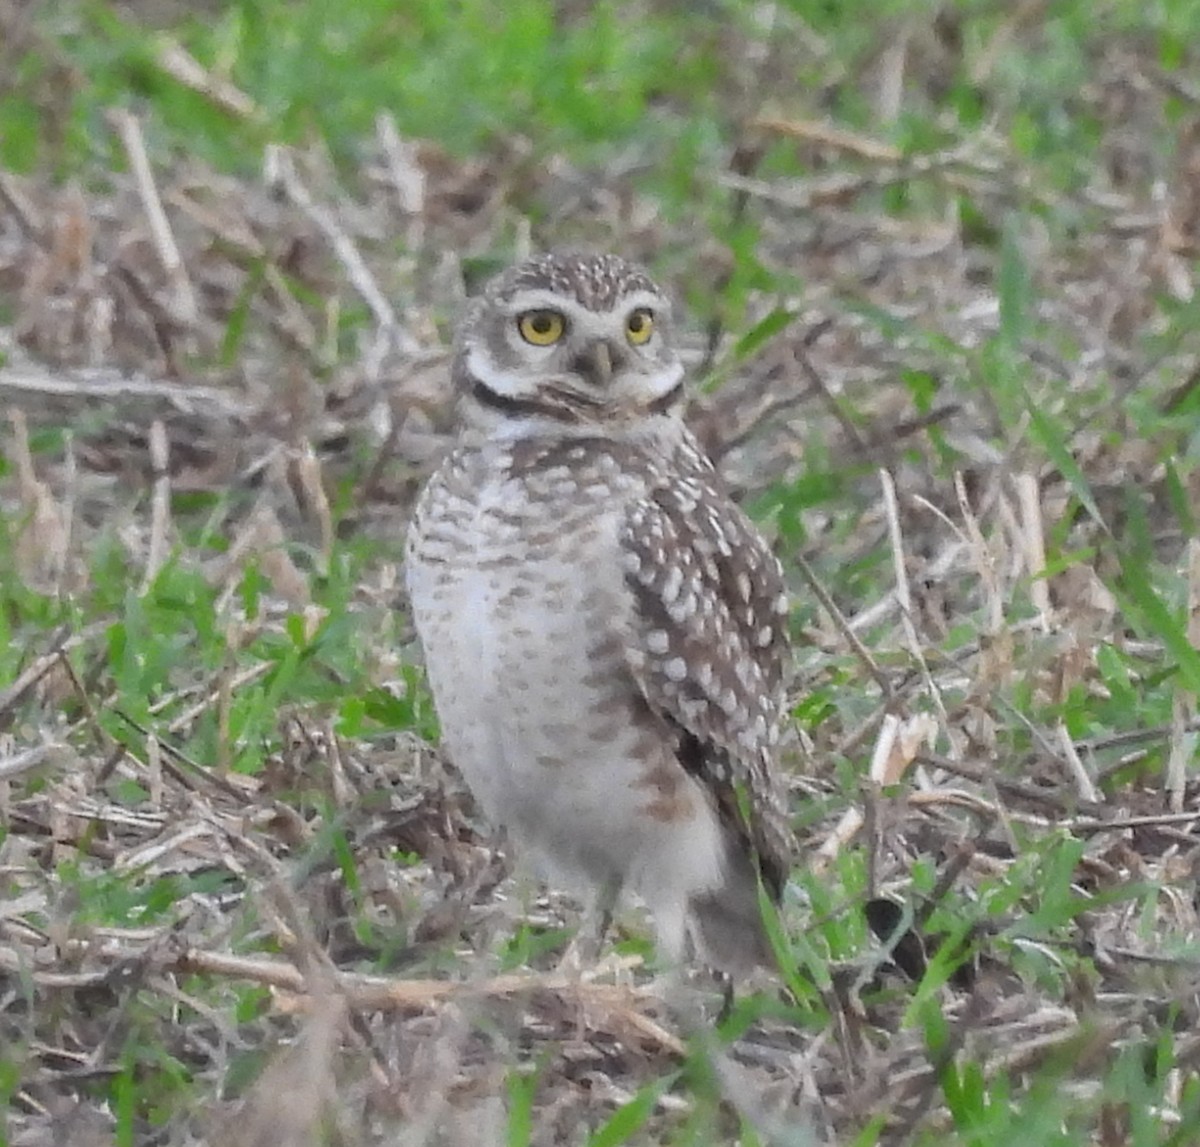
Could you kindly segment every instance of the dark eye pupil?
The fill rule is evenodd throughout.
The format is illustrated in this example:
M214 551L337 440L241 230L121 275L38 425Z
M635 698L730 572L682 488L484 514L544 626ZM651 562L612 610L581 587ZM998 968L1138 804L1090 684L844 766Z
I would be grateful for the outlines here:
M640 313L635 313L630 317L629 328L633 333L641 333L646 324L646 318L644 314Z
M544 313L535 315L531 320L531 326L534 331L539 334L546 334L550 332L553 326L553 317Z

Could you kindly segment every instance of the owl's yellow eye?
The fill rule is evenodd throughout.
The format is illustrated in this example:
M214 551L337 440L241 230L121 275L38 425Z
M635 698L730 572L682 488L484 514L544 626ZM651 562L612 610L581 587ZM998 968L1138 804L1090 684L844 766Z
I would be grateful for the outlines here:
M565 330L565 321L562 315L555 310L541 309L523 313L517 318L518 330L524 340L536 346L549 346L560 340Z
M631 344L638 346L645 344L650 338L653 332L654 322L653 312L645 308L638 308L630 313L626 321L627 337Z

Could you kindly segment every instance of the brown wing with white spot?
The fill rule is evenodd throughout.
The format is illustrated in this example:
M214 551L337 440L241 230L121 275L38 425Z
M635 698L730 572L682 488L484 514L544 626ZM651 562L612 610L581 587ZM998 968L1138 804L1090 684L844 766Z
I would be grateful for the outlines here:
M627 583L635 596L638 645L629 653L632 668L650 706L679 730L679 761L710 788L724 819L755 852L768 887L778 896L790 865L793 846L785 802L772 762L783 709L782 689L787 649L787 604L781 567L757 529L728 495L714 469L690 439L680 449L671 478L654 485L628 513L623 534Z

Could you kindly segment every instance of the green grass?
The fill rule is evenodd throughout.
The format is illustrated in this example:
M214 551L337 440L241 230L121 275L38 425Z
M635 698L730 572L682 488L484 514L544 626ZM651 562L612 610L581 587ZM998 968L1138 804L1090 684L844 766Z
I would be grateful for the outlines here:
M765 377L790 402L727 460L748 508L774 534L796 591L795 822L806 849L774 929L792 999L756 990L680 1060L610 1015L553 992L397 1012L351 1029L290 1011L288 991L187 965L187 948L410 978L468 979L553 969L576 918L527 894L455 901L486 875L486 851L431 754L438 732L393 574L414 463L392 457L376 505L359 505L379 449L356 412L330 444L318 419L279 419L295 396L282 384L242 434L258 448L314 441L337 529L328 555L288 480L234 466L226 489L174 489L170 556L143 585L151 477L123 429L161 415L136 408L30 404L32 458L60 510L78 493L68 571L36 578L14 434L0 440L0 692L69 634L79 640L0 716L0 762L47 741L68 756L10 780L0 805L0 895L19 907L0 920L0 1145L66 1100L102 1114L112 1143L242 1142L220 1130L269 1118L284 1079L336 1081L340 1101L284 1144L364 1142L374 1118L419 1127L460 1068L501 1113L466 1120L486 1143L802 1144L827 1119L838 1142L976 1147L1187 1143L1200 1116L1191 985L1196 963L1187 825L1098 833L1077 821L1162 811L1173 721L1200 701L1195 578L1186 565L1200 480L1197 316L1193 251L1170 252L1154 219L1186 207L1186 156L1200 11L1194 3L1067 2L1037 10L993 2L574 4L370 0L338 11L310 0L167 7L153 27L140 5L68 0L0 30L0 172L19 177L51 230L31 244L1 248L3 336L34 324L24 276L54 244L58 189L74 184L96 209L95 279L106 290L140 214L110 227L108 197L128 162L105 117L119 106L137 113L163 187L183 168L253 202L267 144L286 142L311 159L318 199L356 205L376 229L342 220L425 349L438 349L454 323L453 260L469 274L505 263L526 226L535 246L586 241L644 254L686 307L696 350L715 331L720 347L699 387L726 441ZM212 236L185 242L211 326L181 363L182 379L242 392L294 370L332 419L356 385L371 314L296 210L282 204L261 256L233 256ZM881 793L865 779L882 703L893 713L946 715L924 773L950 757L983 772L984 784L942 777L944 804L924 803L913 773ZM437 150L425 247L408 250L374 171L378 114ZM875 667L850 647L795 571L802 553L846 616L862 616L896 588L877 470L896 474L917 650L891 611L856 629ZM826 1091L778 1113L721 1056L767 1029ZM862 910L877 895L899 898L927 959L920 983L888 970ZM159 58L165 36L245 94L262 114L234 115L170 76ZM222 567L259 503L277 512L303 601L287 595L269 545ZM754 127L757 116L819 123L900 151L896 164ZM1029 576L1015 473L1036 476L1047 570ZM324 341L316 357L292 354L273 326L281 290ZM869 811L867 825L817 872L808 863L849 806ZM898 115L879 115L878 76L907 36ZM499 202L476 215L455 206L454 187L486 169ZM1064 732L1094 776L1102 805L1082 802L1061 751ZM629 917L610 951L654 960L644 921ZM364 1097L374 1071L403 1093L402 1114ZM231 431L176 431L176 457ZM1051 587L1054 625L1039 627L1040 582ZM987 552L973 551L967 515L977 517ZM726 184L731 171L752 182L742 200ZM68 490L68 450L85 480ZM775 200L813 192L804 210ZM402 394L407 365L384 380ZM163 375L152 349L139 368Z
M189 150L218 165L239 169L254 168L254 154L267 140L321 140L343 159L352 159L382 109L392 111L403 134L441 141L455 150L470 151L501 135L536 139L539 150L590 144L609 149L636 140L644 146L663 142L683 120L681 103L719 78L721 47L718 22L703 17L682 42L683 19L607 3L571 17L544 0L526 0L500 8L484 0L470 0L450 6L434 2L397 6L384 0L371 0L331 20L324 5L251 2L221 5L216 19L186 19L170 31L203 65L229 77L262 110L262 120L244 124L164 73L157 61L154 36L107 4L67 5L47 26L78 73L68 112L67 164L92 153L101 110L115 103L152 108L163 148ZM30 162L39 146L29 130L12 132L8 162Z

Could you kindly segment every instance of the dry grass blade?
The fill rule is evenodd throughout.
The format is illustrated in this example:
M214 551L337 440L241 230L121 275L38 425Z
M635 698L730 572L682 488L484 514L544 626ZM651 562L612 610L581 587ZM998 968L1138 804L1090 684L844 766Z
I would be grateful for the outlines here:
M1166 771L1166 788L1172 810L1178 812L1183 810L1187 781L1188 765L1196 756L1197 736L1192 727L1196 719L1197 697L1182 684L1177 686L1173 700L1170 742ZM1188 637L1194 647L1200 650L1200 541L1194 538L1189 540L1186 551L1187 618L1186 625Z
M0 782L9 780L47 764L53 767L62 761L70 759L70 752L64 745L51 743L41 745L7 756L0 756Z
M271 148L267 154L267 182L278 182L291 201L306 214L324 235L345 271L349 281L370 309L382 333L395 340L398 347L406 354L415 354L418 348L400 326L395 312L348 232L339 222L333 211L317 201L300 177L291 154L283 148Z
M0 390L9 390L25 396L68 399L92 402L126 399L138 401L157 401L185 413L206 409L223 418L246 417L252 409L233 394L213 387L180 384L106 370L52 373L29 368L0 365Z
M817 598L836 627L877 685L886 702L890 702L893 694L891 682L864 644L859 638L805 557L797 552L794 560L808 587Z
M132 114L122 109L112 112L112 119L126 152L159 259L173 288L175 315L186 324L192 327L198 322L199 312L194 290L174 235L162 204L146 149L139 122Z
M175 953L166 950L152 958L158 972L196 974L253 981L288 995L286 1010L319 1011L330 990L353 1010L395 1012L424 1011L449 1002L477 999L551 996L568 1005L578 1005L601 1022L636 1035L647 1044L680 1058L687 1053L683 1042L640 1009L646 1004L661 1006L654 994L632 987L599 983L560 973L518 973L465 982L408 979L338 972L327 982L312 986L310 974L284 960L247 957L193 949ZM101 972L81 979L64 979L61 973L45 970L32 972L34 982L52 986L98 982ZM131 959L132 952L111 948L99 954L109 966ZM0 965L16 968L15 953L0 951Z
M880 470L879 474L883 495L884 508L892 554L896 596L900 607L901 621L910 652L921 669L930 698L937 710L944 730L948 730L951 726L938 686L928 666L915 624L916 611L914 607L905 560L903 539L895 483L888 470ZM956 750L951 739L951 754L955 756Z
M257 121L265 121L266 117L262 109L244 92L239 89L226 77L221 77L206 69L174 38L164 34L156 40L156 61L161 68L179 82L210 99L218 106L234 115Z
M874 139L847 131L832 124L813 121L769 118L751 120L747 127L796 139L832 147L872 161L896 163L902 159L902 154L898 149Z
M151 427L150 438L151 467L155 476L151 512L150 537L142 585L144 593L162 568L168 553L168 533L170 522L170 498L169 445L164 425L161 420L155 420Z
M57 586L67 563L67 548L69 540L69 520L46 484L37 478L30 449L28 425L23 411L15 408L8 413L13 432L12 449L16 467L23 518L16 540L17 569L27 585L41 589L52 589Z

